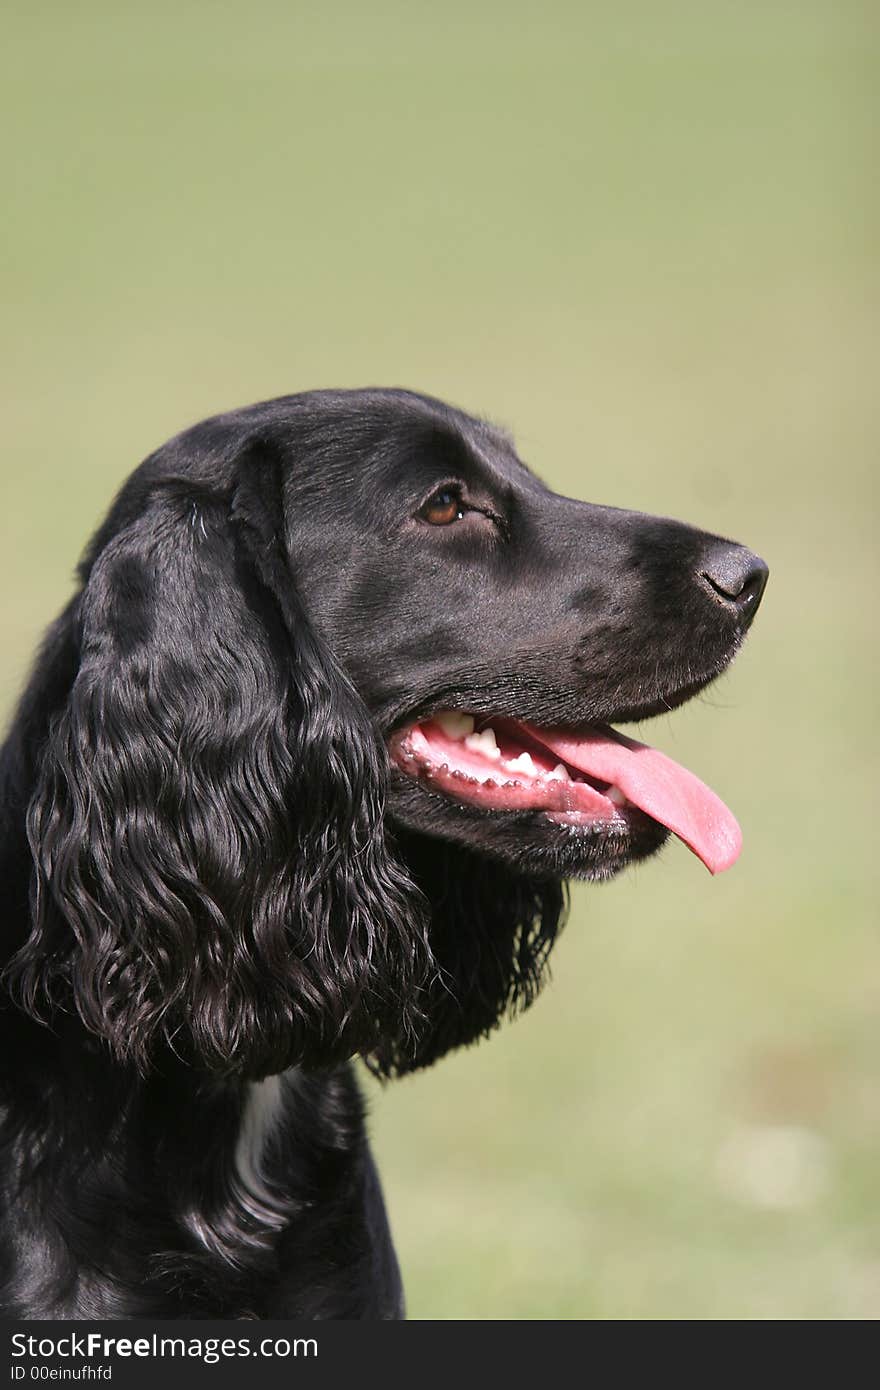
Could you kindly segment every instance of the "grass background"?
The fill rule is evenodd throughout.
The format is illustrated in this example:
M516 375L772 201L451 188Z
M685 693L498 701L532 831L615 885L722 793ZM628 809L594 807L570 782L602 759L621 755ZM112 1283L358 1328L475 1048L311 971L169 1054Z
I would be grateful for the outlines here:
M555 486L580 497L679 516L746 542L770 561L772 583L748 647L727 679L688 709L651 724L648 737L701 773L739 812L747 848L734 871L713 882L680 845L611 886L576 891L549 992L492 1042L387 1090L370 1086L372 1121L413 1317L842 1318L880 1316L880 962L876 926L876 625L877 7L852 0L548 3L221 4L198 0L138 6L85 1L11 6L0 57L4 186L0 702L9 709L40 631L67 596L76 555L123 475L179 427L217 409L317 385L403 384L433 392L512 427L525 457Z

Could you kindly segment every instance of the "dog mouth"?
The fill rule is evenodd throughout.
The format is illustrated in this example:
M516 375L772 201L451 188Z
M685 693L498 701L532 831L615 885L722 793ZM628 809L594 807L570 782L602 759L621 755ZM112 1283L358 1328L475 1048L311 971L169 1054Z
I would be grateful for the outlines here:
M397 768L455 801L490 812L538 811L559 826L609 834L627 832L639 813L674 833L714 875L732 866L740 854L742 839L737 821L722 800L696 776L658 750L624 736L608 725L595 724L577 732L542 728L511 718L477 716L455 710L442 710L395 732L388 747Z

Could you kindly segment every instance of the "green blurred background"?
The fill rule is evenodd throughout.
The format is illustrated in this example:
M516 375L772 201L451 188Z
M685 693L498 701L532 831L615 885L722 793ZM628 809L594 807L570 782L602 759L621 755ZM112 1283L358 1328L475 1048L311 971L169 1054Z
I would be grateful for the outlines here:
M750 642L731 675L690 708L650 724L647 737L702 774L740 814L746 849L734 871L713 881L680 845L611 886L574 891L571 921L555 954L554 982L532 1011L489 1043L385 1090L368 1082L373 1127L414 1318L831 1318L880 1316L880 958L876 929L875 429L877 421L877 6L870 3L558 3L333 4L81 3L8 8L1 62L4 160L3 350L2 705L9 710L40 631L65 599L80 547L126 472L165 437L211 411L322 385L402 384L436 394L511 427L526 459L557 488L592 500L674 515L744 541L770 561L772 581Z

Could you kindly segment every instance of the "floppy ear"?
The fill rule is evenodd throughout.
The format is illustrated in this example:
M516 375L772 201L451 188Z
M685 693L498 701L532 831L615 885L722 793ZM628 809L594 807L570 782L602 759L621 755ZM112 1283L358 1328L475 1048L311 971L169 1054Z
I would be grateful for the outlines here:
M78 614L80 662L66 705L54 719L41 754L26 826L34 865L31 936L11 967L19 998L36 1017L49 1006L75 1007L87 1027L142 1070L162 1043L200 1064L263 1075L298 1062L323 1066L391 1039L404 1050L419 1022L418 992L430 960L419 895L386 846L383 823L386 756L364 704L311 628L298 600L287 558L280 468L267 448L254 448L235 462L232 482L218 488L160 471L124 491L87 557Z
M369 1060L372 1069L382 1075L399 1075L431 1064L449 1051L475 1042L489 1035L507 1017L514 1017L532 1004L547 978L549 956L567 909L566 887L558 880L517 874L499 861L474 851L411 832L400 832L399 847L409 871L432 910L431 944L436 966L426 993L426 1022L413 1047L398 1048L393 1038Z

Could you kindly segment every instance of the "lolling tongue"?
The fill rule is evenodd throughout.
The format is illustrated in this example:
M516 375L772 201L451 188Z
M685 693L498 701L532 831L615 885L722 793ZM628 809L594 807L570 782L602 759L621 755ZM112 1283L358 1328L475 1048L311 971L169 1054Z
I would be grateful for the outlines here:
M601 727L575 739L563 733L524 725L529 734L562 761L596 779L617 785L630 802L678 836L702 861L713 875L728 868L738 859L742 844L740 827L730 811L715 793L690 772L659 751L628 738L607 726Z

